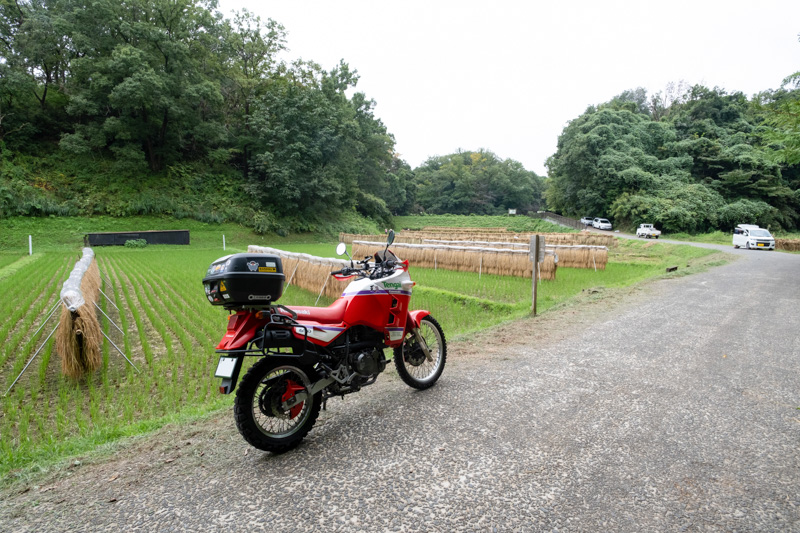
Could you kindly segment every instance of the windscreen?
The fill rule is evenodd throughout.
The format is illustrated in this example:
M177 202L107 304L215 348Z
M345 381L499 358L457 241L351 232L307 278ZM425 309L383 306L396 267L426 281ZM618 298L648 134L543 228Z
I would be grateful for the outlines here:
M763 229L752 229L754 230L750 230L750 236L757 237L771 237L771 235L767 230Z

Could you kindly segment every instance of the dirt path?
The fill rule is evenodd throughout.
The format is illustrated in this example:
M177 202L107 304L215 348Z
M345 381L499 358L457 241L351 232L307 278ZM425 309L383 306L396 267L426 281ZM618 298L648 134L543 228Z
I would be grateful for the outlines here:
M237 434L229 410L185 426L170 426L155 434L116 447L106 459L82 460L57 475L2 495L0 522L7 531L494 531L671 531L675 530L800 531L800 376L800 281L800 256L752 251L731 264L689 277L664 280L604 297L603 291L582 296L580 304L508 325L450 345L448 365L440 382L427 392L413 392L390 370L372 387L343 401L332 401L301 448L278 457L251 449Z

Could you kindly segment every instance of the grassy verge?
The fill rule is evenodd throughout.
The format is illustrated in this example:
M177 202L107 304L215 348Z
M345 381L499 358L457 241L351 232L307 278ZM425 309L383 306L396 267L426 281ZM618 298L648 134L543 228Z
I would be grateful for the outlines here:
M664 235L664 238L674 240L712 244L731 244L731 234L719 231L715 231L708 233L691 235L687 233L671 233L667 235Z

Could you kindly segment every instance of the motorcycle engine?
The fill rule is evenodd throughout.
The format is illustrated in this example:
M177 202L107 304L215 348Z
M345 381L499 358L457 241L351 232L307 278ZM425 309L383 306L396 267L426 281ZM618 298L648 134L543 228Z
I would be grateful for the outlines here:
M351 367L359 376L367 378L374 376L383 371L386 367L387 362L384 356L383 350L373 349L350 354L349 363Z

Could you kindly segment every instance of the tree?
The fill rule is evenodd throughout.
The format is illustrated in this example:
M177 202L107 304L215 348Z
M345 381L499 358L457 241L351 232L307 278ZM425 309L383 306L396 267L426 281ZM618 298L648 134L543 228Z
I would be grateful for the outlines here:
M62 146L71 151L85 151L108 147L122 160L132 162L143 161L155 172L186 154L202 154L211 146L219 145L224 136L222 125L218 120L222 99L215 71L219 18L209 10L215 5L211 0L137 0L121 3L110 0L98 0L89 5L77 7L71 14L76 33L74 38L80 57L73 61L73 75L67 85L70 102L66 110L79 121L75 133L63 135Z
M525 212L537 209L541 205L542 180L535 173L526 170L519 162L512 160L501 160L490 151L481 150L477 152L459 152L450 155L431 158L415 170L416 199L421 209L427 212L438 214L501 214L512 208Z
M224 25L223 48L228 60L224 62L222 91L226 108L226 126L233 139L235 149L241 152L241 168L246 179L251 165L251 150L256 141L251 119L252 109L257 99L265 93L267 86L277 74L280 65L276 58L277 53L285 49L286 37L284 27L270 18L265 22L247 10L235 14L233 20Z
M69 26L63 15L62 3L56 0L25 0L17 2L0 2L0 81L0 137L15 146L24 146L36 133L41 138L50 138L53 132L64 127L64 99L61 91L69 73L74 51L69 36ZM13 134L11 138L5 139L8 134Z
M609 212L612 204L620 194L634 191L651 185L664 166L659 160L659 147L670 139L670 130L659 123L652 122L644 115L626 110L615 110L608 108L596 109L591 107L581 116L569 123L558 140L557 151L548 161L549 176L548 187L545 193L548 206L555 211L567 214L580 215L588 213L599 216ZM683 163L679 158L669 160L674 171L681 172Z
M385 127L372 113L373 102L357 91L350 99L345 93L357 84L358 74L343 62L327 73L316 64L297 62L282 75L271 80L253 108L252 121L257 140L254 151L257 155L248 189L266 206L284 216L297 215L309 216L338 209L356 209L367 216L386 222L391 215L386 200L391 192L404 189L397 181L408 175L404 172L392 175L392 169L402 169L393 158L394 140Z
M774 147L768 152L775 161L789 165L800 165L800 70L784 79L781 87L782 91L775 95L765 108L767 116L765 122L771 127L763 132L764 141Z
M726 226L738 215L788 228L797 224L800 195L792 184L800 181L800 172L771 158L758 144L759 139L770 138L769 122L764 120L764 113L740 93L727 94L720 89L694 86L682 97L672 101L667 112L647 118L634 103L642 101L640 93L626 92L606 104L590 108L566 127L559 138L557 152L548 159L549 178L546 196L550 209L577 216L605 214L614 218L617 225L651 222L662 224L669 231L702 231ZM785 105L792 101L785 91L771 97Z

